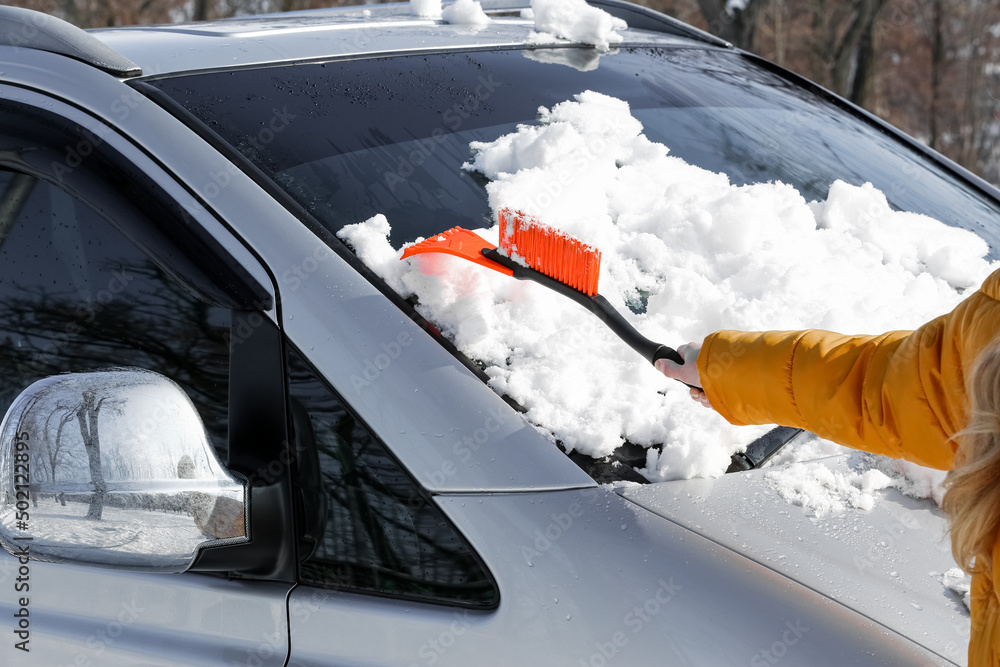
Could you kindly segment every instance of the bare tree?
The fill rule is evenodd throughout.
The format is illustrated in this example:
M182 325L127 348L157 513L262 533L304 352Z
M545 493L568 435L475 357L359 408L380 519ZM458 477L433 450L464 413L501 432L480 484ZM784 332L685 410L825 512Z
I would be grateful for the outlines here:
M929 120L929 142L932 148L940 151L941 145L941 140L938 120L941 110L942 93L941 86L944 63L944 56L943 13L942 0L932 0L931 41L931 65L930 69L931 81Z
M57 478L57 471L61 464L68 455L63 442L63 433L66 426L76 418L76 411L71 407L63 405L58 407L62 412L52 411L46 424L46 433L49 428L49 423L55 415L59 414L59 421L54 438L45 438L43 441L46 447L44 454L44 461L46 465L42 470L43 474L48 474L50 481L55 482ZM65 498L61 493L56 495L56 499L64 506L66 505ZM33 495L37 507L37 493Z
M212 322L212 307L195 299L183 287L168 279L151 262L145 265L122 266L121 270L133 276L132 285L142 300L122 297L92 312L82 307L76 293L55 293L42 289L16 286L0 297L0 368L11 381L0 387L0 402L9 405L22 389L35 380L60 373L119 365L154 369L178 382L187 392L201 413L214 442L225 444L228 403L228 329L223 322ZM90 415L86 415L86 424L80 424L85 443L89 433L98 434L96 426L92 429ZM79 421L78 405L65 407Z
M113 409L119 407L121 401L107 402L107 397L97 397L94 390L88 389L83 392L81 402L75 410L75 416L78 422L82 439L88 459L89 472L94 489L87 515L88 519L101 520L104 505L107 494L107 485L103 475L99 425L99 416L102 409L106 405Z

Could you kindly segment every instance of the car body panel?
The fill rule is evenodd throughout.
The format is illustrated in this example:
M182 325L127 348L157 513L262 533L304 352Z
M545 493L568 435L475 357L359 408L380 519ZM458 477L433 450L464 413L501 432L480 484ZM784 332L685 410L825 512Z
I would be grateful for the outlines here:
M177 575L142 574L84 566L31 562L26 566L5 551L0 553L0 615L10 620L21 610L20 595L27 597L30 617L28 652L14 648L20 639L10 631L11 621L5 621L6 635L0 647L0 663L8 667L127 665L165 666L188 665L252 664L261 667L283 666L289 645L286 599L290 584L232 581L217 577L191 574ZM15 592L17 583L25 583L30 587L23 593Z
M532 47L533 21L511 18L496 19L484 27L448 24L441 21L412 16L406 4L371 7L372 18L365 17L359 8L318 12L290 17L263 17L231 19L207 24L181 24L173 26L131 27L91 31L92 35L140 65L145 76L259 64L430 51ZM650 43L662 46L706 47L705 42L655 32L631 30L624 33L627 43ZM570 42L558 40L564 46Z
M964 662L969 632L969 613L957 595L945 587L935 575L953 567L946 520L931 500L907 497L894 488L886 489L870 511L852 509L819 518L815 511L794 505L782 498L768 480L769 468L713 479L692 479L625 489L621 493L627 499L837 601L886 626L911 637L956 662ZM821 460L835 474L849 474L848 454Z
M440 665L490 665L541 664L571 667L606 664L737 665L769 664L763 652L783 643L788 663L813 666L934 664L944 661L900 636L785 577L648 512L606 488L543 493L438 497L437 502L460 527L497 577L501 592L499 609L488 612L444 608L403 601L381 601L350 594L299 586L290 597L290 617L295 628L290 663L305 667L329 664ZM561 646L557 656L547 646Z

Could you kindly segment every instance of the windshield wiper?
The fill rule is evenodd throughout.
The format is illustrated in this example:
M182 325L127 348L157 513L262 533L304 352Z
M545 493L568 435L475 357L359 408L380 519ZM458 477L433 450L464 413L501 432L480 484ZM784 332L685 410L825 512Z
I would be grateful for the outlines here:
M749 444L744 452L733 454L727 473L738 472L759 468L778 452L782 448L805 431L801 429L783 426L777 426Z

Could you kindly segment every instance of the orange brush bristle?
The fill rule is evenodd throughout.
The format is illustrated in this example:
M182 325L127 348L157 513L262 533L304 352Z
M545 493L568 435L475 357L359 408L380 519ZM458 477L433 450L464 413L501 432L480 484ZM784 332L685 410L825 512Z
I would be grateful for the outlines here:
M589 296L597 295L601 255L600 251L560 231L550 228L533 217L505 208L500 211L500 247L510 259L520 260L528 266Z

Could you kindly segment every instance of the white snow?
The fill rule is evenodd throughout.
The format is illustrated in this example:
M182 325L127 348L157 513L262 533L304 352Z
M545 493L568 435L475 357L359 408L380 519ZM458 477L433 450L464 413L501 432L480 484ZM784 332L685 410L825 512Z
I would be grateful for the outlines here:
M882 457L870 457L877 468L893 479L893 485L904 494L916 498L931 498L940 506L945 492L943 485L947 472L921 466L905 460Z
M879 491L892 487L913 498L932 498L939 506L944 494L943 482L946 472L923 467L907 461L866 454L856 453L849 461L850 468L846 473L831 470L821 461L774 466L765 473L765 478L781 497L791 503L813 511L818 518L840 513L849 508L871 510L879 496ZM841 451L845 449L826 441L813 437L815 441L829 445ZM813 458L817 451L799 452Z
M860 472L852 470L846 473L831 470L822 462L798 463L768 471L764 477L786 501L813 511L817 518L840 513L849 508L871 510L877 499L876 492L893 485L893 480L881 471L870 469Z
M488 143L474 143L468 168L484 173L493 212L509 205L602 250L600 292L648 337L675 346L726 327L747 330L821 328L850 333L873 333L916 326L952 308L991 271L985 242L973 235L916 214L893 212L882 193L869 185L831 184L826 200L809 203L790 185L766 182L737 188L722 174L712 173L671 156L666 146L648 140L624 101L587 91L550 109L540 108L538 121ZM652 480L721 475L733 454L768 427L735 427L691 400L685 387L662 376L577 304L539 285L518 281L449 255L422 255L404 262L386 240L390 222L378 215L371 220L344 228L340 234L391 287L406 296L417 294L419 311L443 330L465 354L484 363L493 388L525 405L529 421L566 447L597 457L606 456L626 439L650 448L645 473ZM817 503L817 511L832 511L837 504L865 507L871 494L893 481L883 472L871 471L856 478L804 481L808 468L785 479L789 491ZM923 469L902 467L898 473L914 482L932 479ZM815 485L836 491L829 502L816 500ZM645 301L645 313L634 315L625 304ZM476 231L495 244L498 239L495 227Z
M535 23L535 30L546 35L551 35L577 43L593 45L599 50L606 51L623 40L619 32L628 28L624 20L612 16L604 10L591 6L583 0L531 0L530 4Z
M924 467L904 460L866 454L853 457L850 462L851 474L830 476L830 472L823 464L803 465L796 463L852 451L811 434L807 438L778 452L767 464L766 478L781 496L794 504L817 511L817 516L839 513L848 508L871 509L881 489L892 487L909 496L920 499L929 498L940 506L945 491L943 484L947 472ZM870 472L878 472L875 476L865 476ZM872 486L872 480L876 480L880 483Z
M410 12L413 15L424 18L442 18L442 4L441 0L409 0Z
M481 4L476 0L454 0L456 1L444 7L441 14L444 21L453 24L481 26L488 24L490 20L483 10Z
M950 569L943 573L931 572L930 575L942 583L945 587L958 595L962 600L967 610L971 611L971 575L965 573L959 568L955 567Z

